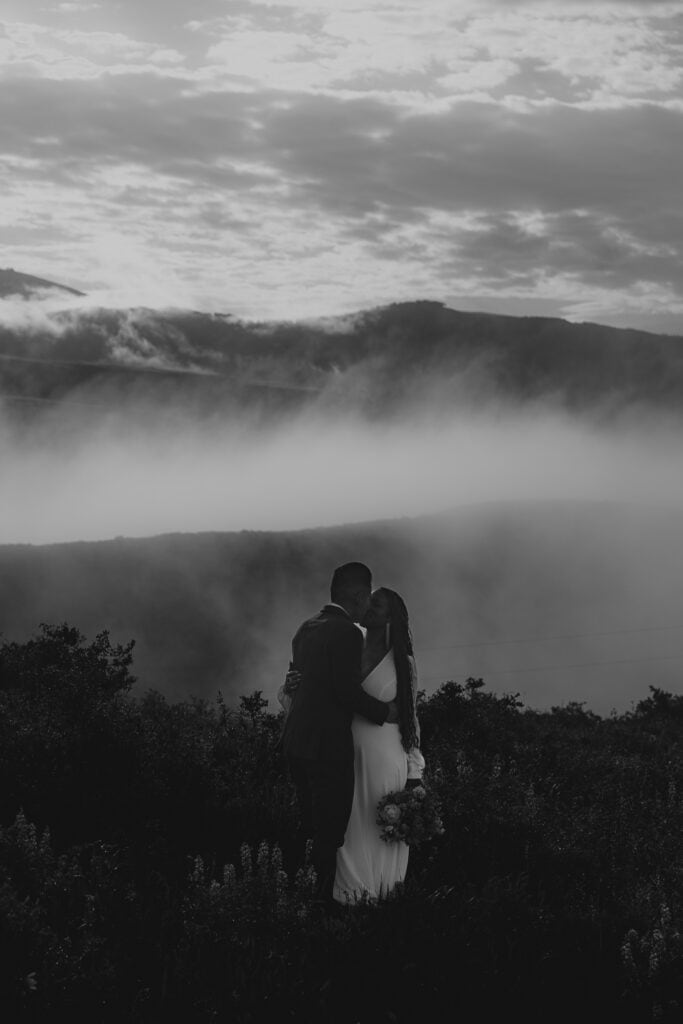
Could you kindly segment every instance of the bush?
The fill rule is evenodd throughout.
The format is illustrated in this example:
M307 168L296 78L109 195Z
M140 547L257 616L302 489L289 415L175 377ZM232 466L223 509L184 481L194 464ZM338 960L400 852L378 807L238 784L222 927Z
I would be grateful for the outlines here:
M446 835L411 852L407 882L377 906L368 901L329 921L314 911L311 867L295 872L296 804L277 749L282 716L269 714L260 691L242 697L236 708L194 700L171 704L158 692L131 697L131 645L114 648L105 632L90 644L69 626L46 627L29 644L0 647L0 945L0 1008L13 1020L131 1021L184 1020L374 1022L440 1018L443 1000L467 1019L490 1019L517 1011L530 1020L618 1017L624 1021L679 1020L683 999L682 896L683 772L680 698L655 690L631 712L604 720L575 703L543 713L524 708L517 696L486 693L482 680L452 681L419 702L428 784L441 801Z

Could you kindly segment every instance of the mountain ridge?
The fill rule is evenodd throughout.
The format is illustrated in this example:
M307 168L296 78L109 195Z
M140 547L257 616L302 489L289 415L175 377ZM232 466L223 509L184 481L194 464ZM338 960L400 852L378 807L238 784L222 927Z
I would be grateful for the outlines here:
M76 296L84 297L85 293L71 287L32 275L17 271L9 267L0 269L0 298L6 298L14 296L21 297L29 297L33 292L48 289L52 291L63 292Z

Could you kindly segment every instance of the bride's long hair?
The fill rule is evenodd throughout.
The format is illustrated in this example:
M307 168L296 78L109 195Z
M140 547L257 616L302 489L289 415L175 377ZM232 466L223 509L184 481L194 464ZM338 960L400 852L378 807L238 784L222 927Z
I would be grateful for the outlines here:
M389 646L393 648L397 680L397 702L399 714L399 725L402 745L407 752L419 745L415 726L416 718L414 690L414 667L413 642L406 605L398 593L386 587L379 588L389 601L390 614L389 633Z

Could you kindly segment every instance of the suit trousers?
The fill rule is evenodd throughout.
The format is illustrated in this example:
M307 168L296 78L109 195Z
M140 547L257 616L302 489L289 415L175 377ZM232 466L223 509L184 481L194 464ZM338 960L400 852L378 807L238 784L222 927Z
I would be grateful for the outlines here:
M317 876L316 897L326 903L333 902L333 890L336 871L336 850L343 845L353 801L354 789L354 763L352 759L328 760L288 757L288 766L296 789L301 817L301 828L304 839L312 838L312 849L311 860Z

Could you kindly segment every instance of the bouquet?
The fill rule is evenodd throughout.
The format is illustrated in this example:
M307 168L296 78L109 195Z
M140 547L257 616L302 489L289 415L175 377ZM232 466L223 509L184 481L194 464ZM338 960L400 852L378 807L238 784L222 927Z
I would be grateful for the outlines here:
M378 802L376 821L380 828L381 839L387 842L404 842L409 845L417 846L435 836L445 834L438 800L421 785L401 791L387 794Z

